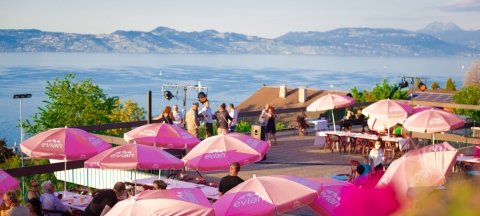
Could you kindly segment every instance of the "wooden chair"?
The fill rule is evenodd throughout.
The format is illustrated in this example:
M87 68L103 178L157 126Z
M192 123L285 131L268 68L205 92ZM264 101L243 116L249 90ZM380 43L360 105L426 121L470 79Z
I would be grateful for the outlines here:
M327 134L325 143L324 147L324 151L326 152L327 144L328 146L328 147L331 151L332 153L336 142L338 142L338 136L336 135L331 134Z
M170 179L176 179L182 181L183 181L188 178L188 173L184 172L178 172L170 174L165 178Z
M200 183L207 186L214 187L218 188L218 183L214 182L209 182L203 181L205 182Z
M154 190L154 187L149 185L142 185L142 187L144 188L144 192L146 190Z
M67 191L77 193L83 195L87 195L89 191L88 192L88 188L82 187L78 187L70 189Z
M205 181L205 179L201 177L190 177L192 178L188 178L183 181L189 182L190 181L194 181L194 183L199 184Z
M395 158L395 151L396 147L394 143L388 141L386 142L385 143L384 152L385 156L385 160L386 162L388 158L391 154L392 160L392 162Z
M338 136L339 152L341 155L342 151L343 148L345 154L346 152L347 154L347 148L348 150L349 155L350 153L350 142L348 137L342 136L343 137Z

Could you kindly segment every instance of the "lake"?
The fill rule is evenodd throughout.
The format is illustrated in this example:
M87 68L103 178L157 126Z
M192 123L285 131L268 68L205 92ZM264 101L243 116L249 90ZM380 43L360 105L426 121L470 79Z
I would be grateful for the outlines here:
M16 127L20 117L20 101L12 99L13 94L31 93L34 97L22 100L22 115L24 120L37 112L39 107L44 107L43 100L48 100L44 89L47 80L51 81L70 72L76 73L76 81L92 78L93 83L98 85L110 96L119 96L123 101L131 98L145 108L147 101L147 91L152 90L152 112L156 116L164 106L177 104L181 106L183 98L183 89L170 88L166 89L178 96L168 101L162 97L162 84L197 85L200 81L202 86L208 87L208 98L217 104L224 103L239 104L264 85L273 86L285 84L289 87L307 86L318 89L331 89L349 91L354 85L361 89L370 89L376 84L386 77L389 83L400 82L402 76L426 77L428 87L435 79L442 87L449 76L460 86L465 74L475 58L445 57L426 58L384 57L348 57L292 55L212 55L174 54L134 54L112 53L0 53L0 137L6 136L8 146L20 141L20 128ZM197 91L189 88L187 92L187 110L197 97Z

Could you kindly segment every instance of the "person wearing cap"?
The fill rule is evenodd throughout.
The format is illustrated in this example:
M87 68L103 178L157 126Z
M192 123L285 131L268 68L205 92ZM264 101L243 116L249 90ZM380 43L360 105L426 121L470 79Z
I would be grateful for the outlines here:
M206 133L205 138L207 138L213 135L213 129L212 118L212 114L211 109L209 105L209 101L207 101L204 103L205 107L199 112L199 116L202 117L206 127Z
M198 128L199 124L198 115L198 106L199 106L197 102L196 102L192 104L192 108L187 112L185 117L185 121L187 125L187 130L188 132L196 137L198 137Z

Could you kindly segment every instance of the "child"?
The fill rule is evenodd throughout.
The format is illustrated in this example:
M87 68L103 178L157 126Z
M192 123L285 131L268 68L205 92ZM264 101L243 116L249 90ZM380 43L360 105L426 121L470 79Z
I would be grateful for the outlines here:
M369 165L369 161L368 156L364 156L363 163L360 165L364 166L365 170L365 172L361 175L368 175L369 171L371 170L371 166Z

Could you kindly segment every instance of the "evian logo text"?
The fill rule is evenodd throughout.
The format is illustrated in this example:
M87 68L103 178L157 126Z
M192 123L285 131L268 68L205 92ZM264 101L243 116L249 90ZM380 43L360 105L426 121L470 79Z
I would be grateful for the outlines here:
M434 145L431 147L431 151L436 152L444 151L444 147L439 145Z
M134 154L130 151L119 151L111 155L111 158L133 158L134 156Z
M325 190L321 192L320 196L324 199L329 203L335 207L338 207L340 205L341 197L338 196L338 194L330 190Z
M2 172L1 174L0 172L0 182L1 182L6 179L7 179L8 176L6 172Z
M153 170L159 169L159 165L157 164L153 164L152 167Z
M88 141L94 146L96 146L102 142L102 140L98 138L94 137L88 137Z
M208 160L209 159L215 159L226 158L226 153L221 150L218 150L217 149L210 151L211 152L205 154L204 158Z
M42 147L51 148L62 148L63 146L63 145L59 140L53 139L52 140L48 140L42 143L41 145Z
M414 174L411 178L410 186L413 187L417 186L418 185L424 180L428 178L432 173L433 172L429 171L421 170L421 171Z
M378 184L378 186L384 186L388 184L388 180L385 178L384 178L380 180Z
M432 118L428 123L429 125L433 125L444 124L445 122L443 119L439 118Z
M260 141L261 140L256 139L252 139L254 138L246 140L247 145L248 145L253 148L255 149L258 145Z
M333 100L333 102L339 102L343 101L343 98L339 97L335 97Z
M244 206L258 203L263 200L263 197L260 196L256 193L250 193L250 192L244 195L243 195L237 199L238 200L234 202L233 205L235 208L242 207Z
M156 136L156 135L155 131L151 130L146 130L139 132L138 135L145 136Z
M403 109L401 107L397 106L393 106L389 108L389 112L399 112Z
M183 190L185 191L181 191L177 192L177 197L178 197L183 200L186 201L188 201L192 203L198 203L198 201L195 197L193 193L189 190Z
M297 208L301 206L302 206L301 202L297 200L297 201L294 202L293 207L293 208Z
M180 135L182 139L188 139L193 138L195 137L191 134L187 132L181 132Z

